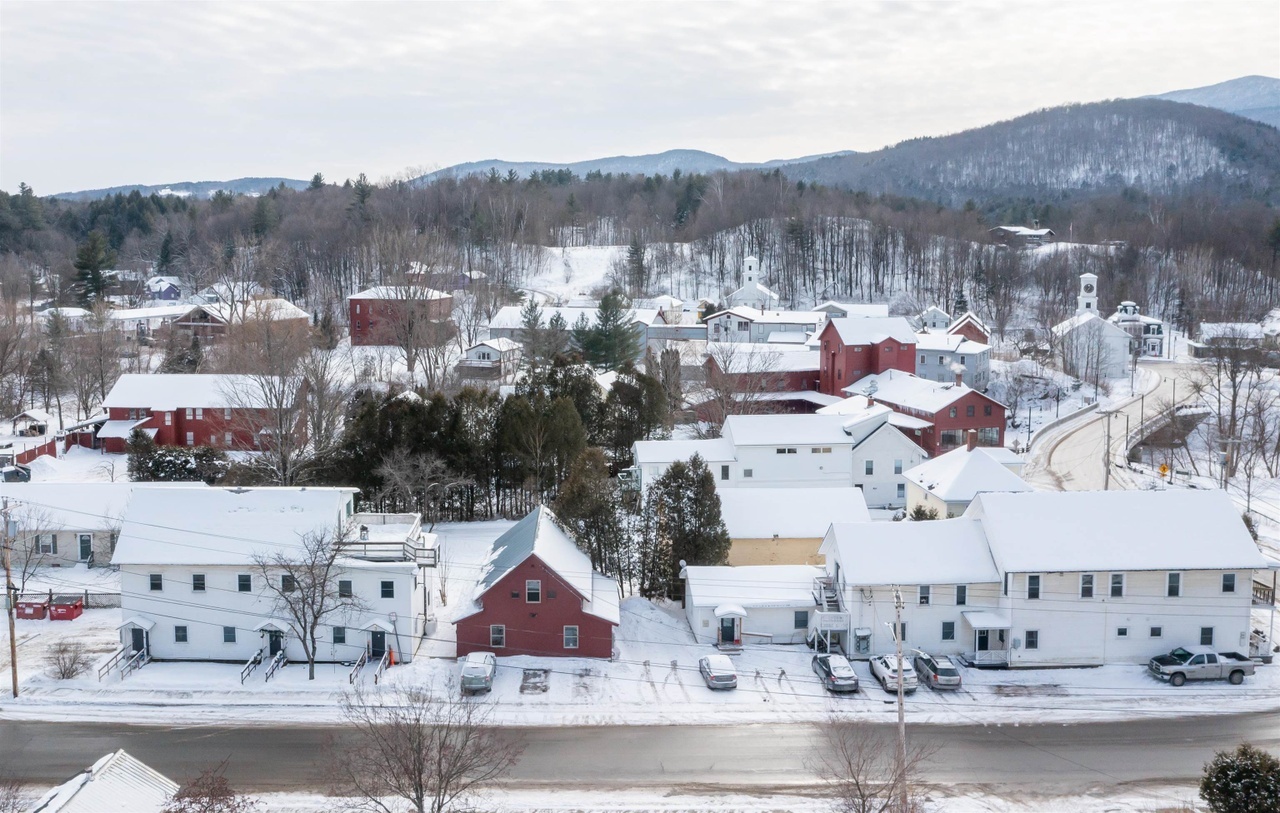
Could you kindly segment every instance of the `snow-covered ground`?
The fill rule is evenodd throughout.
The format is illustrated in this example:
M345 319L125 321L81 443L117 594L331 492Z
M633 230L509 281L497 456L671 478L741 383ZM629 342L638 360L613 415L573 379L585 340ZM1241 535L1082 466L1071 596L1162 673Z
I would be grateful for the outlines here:
M58 458L42 456L32 461L30 465L32 482L121 482L128 481L127 454L109 454L102 451L73 446Z
M821 721L834 711L875 722L894 719L894 699L872 682L865 664L855 665L864 687L854 696L828 695L811 671L809 650L802 646L754 646L733 657L741 679L737 691L713 692L705 688L697 671L697 659L715 650L694 641L680 609L633 597L624 601L615 661L578 658L501 657L493 692L474 701L494 705L494 719L508 725L693 724ZM268 683L260 670L241 685L238 664L153 663L124 679L110 678L99 683L94 675L62 682L41 674L40 652L61 636L73 635L86 641L102 657L116 647L120 611L100 610L74 622L20 621L17 634L23 643L24 695L17 701L0 700L3 715L11 718L109 720L128 707L131 720L196 723L260 723L262 708L287 708L290 719L312 722L338 721L337 698L349 688L347 666L319 665L316 681L307 681L305 665L290 665ZM1236 713L1280 708L1280 666L1264 666L1241 686L1217 683L1172 688L1147 676L1141 665L1113 665L1090 669L985 671L962 668L964 689L950 694L921 690L905 702L911 722L962 723L1080 721L1170 715ZM386 681L432 687L438 692L456 692L457 661L453 656L453 619L464 610L490 543L510 522L437 525L447 562L447 605L438 608L440 626L412 663L390 669ZM549 670L546 693L521 694L523 669ZM372 690L372 667L359 678Z
M83 562L72 566L62 567L39 567L27 580L24 591L28 593L38 593L51 591L56 594L61 593L120 593L120 575L118 570L105 567L88 568Z

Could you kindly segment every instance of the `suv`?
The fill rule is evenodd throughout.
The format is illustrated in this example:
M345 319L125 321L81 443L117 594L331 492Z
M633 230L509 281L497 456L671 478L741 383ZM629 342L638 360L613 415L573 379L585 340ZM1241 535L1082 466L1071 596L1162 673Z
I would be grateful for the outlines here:
M812 657L812 668L822 681L825 688L832 692L856 692L858 688L858 679L852 667L844 655L836 654L817 654Z
M924 652L917 652L914 659L914 665L920 679L927 685L934 689L953 689L958 690L961 686L961 677L959 671L950 658L943 656L932 656Z
M461 692L464 696L481 692L491 692L493 680L496 669L496 658L493 653L485 652L472 652L466 656L463 662L460 680Z
M897 673L897 655L882 655L871 658L870 665L872 674L887 692L896 693L898 689L899 679ZM904 657L902 663L902 688L905 695L916 691L918 684L917 675L910 661Z
M737 674L732 662L725 654L715 654L703 657L699 661L699 670L708 688L713 689L735 689L737 685Z

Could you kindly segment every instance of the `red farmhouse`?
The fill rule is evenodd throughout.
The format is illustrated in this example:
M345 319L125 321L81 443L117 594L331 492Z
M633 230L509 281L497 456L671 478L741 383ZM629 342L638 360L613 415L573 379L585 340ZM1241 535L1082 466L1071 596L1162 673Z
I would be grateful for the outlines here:
M966 444L969 430L976 430L977 446L1003 447L1007 407L962 383L959 372L954 383L935 382L897 371L891 371L866 378L846 390L849 395L863 395L894 410L902 419L889 418L891 422L933 457Z
M124 374L116 383L102 404L109 418L97 432L103 450L112 453L124 453L130 433L138 427L149 433L159 446L212 446L242 450L257 449L260 434L275 425L269 410L246 407L260 401L261 384L254 376L198 374Z
M618 582L594 571L589 559L557 525L551 511L542 505L494 541L487 568L478 582L471 612L456 622L458 657L477 651L487 651L502 656L527 655L608 658L613 656L614 630L620 619Z
M840 395L845 388L866 376L894 370L914 373L916 336L909 322L903 317L832 318L820 333L821 358L819 391L828 395Z
M423 318L431 322L447 323L451 316L453 299L451 295L423 286L377 286L348 297L349 311L349 333L353 345L383 345L396 344L395 326L409 316L410 309L417 309Z
M960 335L972 341L983 344L990 344L990 330L984 322L971 312L967 312L949 324L946 333L954 335Z

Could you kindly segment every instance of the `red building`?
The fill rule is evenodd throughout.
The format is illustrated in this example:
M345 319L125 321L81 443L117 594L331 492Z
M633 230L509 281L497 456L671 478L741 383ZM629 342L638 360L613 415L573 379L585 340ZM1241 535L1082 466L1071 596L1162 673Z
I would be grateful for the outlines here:
M452 296L430 288L419 286L377 286L349 296L349 334L353 345L381 345L398 344L400 340L396 338L396 327L417 316L429 322L447 326L452 314Z
M558 526L550 510L541 505L496 540L487 566L478 583L471 612L456 622L458 657L477 651L493 652L497 656L529 655L612 658L614 645L614 631L620 619L618 582L592 570L591 561Z
M916 336L909 322L903 317L831 318L819 334L821 354L819 392L830 395L840 395L845 388L865 377L890 370L915 371L915 350Z
M247 406L263 401L261 384L255 376L194 374L123 374L102 404L109 417L96 432L101 448L110 453L123 453L133 429L144 429L161 446L211 446L239 450L261 449L263 434L275 431L277 417L272 410ZM306 431L300 424L295 431Z
M954 383L935 382L895 370L863 379L846 391L851 395L865 395L874 401L889 407L902 416L902 420L889 419L905 434L919 445L932 457L966 444L969 430L975 430L977 446L1003 447L1007 408L988 396L963 384L960 373Z
M948 334L963 336L972 341L983 344L990 344L990 331L983 321L971 312L967 312L951 323L946 330Z

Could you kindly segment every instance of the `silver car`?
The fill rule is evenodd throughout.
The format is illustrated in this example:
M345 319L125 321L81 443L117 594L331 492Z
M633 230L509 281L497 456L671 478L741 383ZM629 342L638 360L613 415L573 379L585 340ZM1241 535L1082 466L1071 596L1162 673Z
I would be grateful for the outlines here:
M898 689L899 678L897 672L897 655L883 655L871 658L870 665L872 674L887 692L896 693ZM918 679L915 671L910 661L904 657L902 664L902 676L901 680L903 692L908 694L915 692L918 686Z
M699 661L699 670L708 688L713 689L734 689L737 685L737 674L732 661L726 656L722 654L715 654L703 657Z
M961 676L958 669L948 656L932 656L923 652L917 652L914 660L919 679L932 688L946 690L958 690L961 686Z
M493 653L485 652L472 652L467 655L463 662L460 680L461 693L465 695L491 691L494 675L496 671L496 658Z
M856 692L858 688L858 679L851 665L843 655L822 653L814 655L812 659L812 668L822 681L825 688L832 692Z

